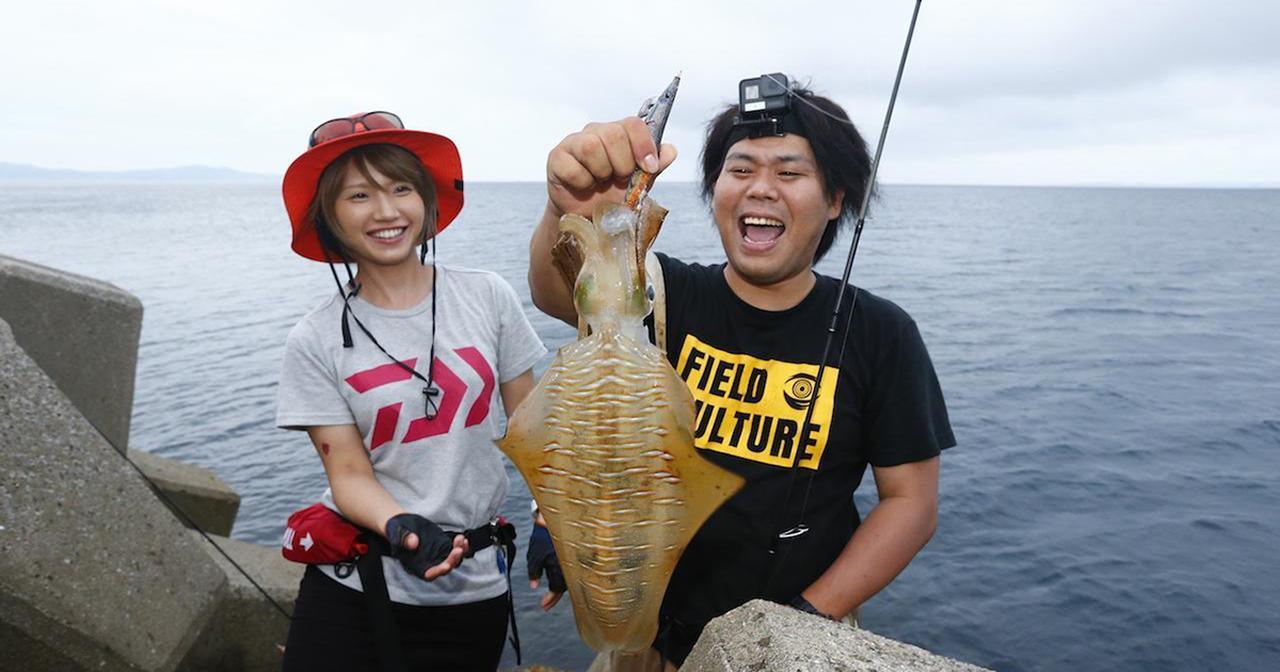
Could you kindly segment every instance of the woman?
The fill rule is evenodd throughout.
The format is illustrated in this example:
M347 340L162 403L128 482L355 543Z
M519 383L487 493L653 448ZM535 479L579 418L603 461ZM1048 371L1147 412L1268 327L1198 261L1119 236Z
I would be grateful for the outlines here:
M342 565L308 565L300 589L285 652L285 670L387 669L388 659L401 656L409 669L495 669L501 656L508 614L506 563L494 545L477 551L471 547L477 537L444 533L487 529L505 495L507 477L493 440L502 433L506 418L533 386L531 367L545 352L510 286L493 273L424 263L428 248L463 207L460 157L453 143L443 136L405 129L395 114L376 112L328 121L313 131L309 149L290 165L283 182L284 199L293 229L292 249L306 258L328 263L340 290L301 319L289 335L280 383L277 425L308 432L330 481L322 503L357 525L387 539L390 556L381 558L396 645L387 651L388 627L372 625L387 612L362 595L361 575ZM339 283L335 263L345 266L349 282Z

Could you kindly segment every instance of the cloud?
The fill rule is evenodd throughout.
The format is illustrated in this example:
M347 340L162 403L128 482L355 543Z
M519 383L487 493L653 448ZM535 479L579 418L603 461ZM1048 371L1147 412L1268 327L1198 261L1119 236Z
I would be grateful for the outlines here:
M681 70L685 79L667 135L683 151L672 177L692 180L704 122L735 95L738 79L776 70L811 79L815 88L842 102L870 138L878 130L910 14L910 3L845 3L647 2L640 6L579 2L546 4L454 3L369 6L324 0L309 3L183 2L25 3L10 10L0 31L0 78L7 91L0 103L0 160L66 168L119 169L202 163L277 174L304 148L305 134L323 119L372 108L393 109L414 126L446 133L460 143L469 179L541 179L546 153L557 140L589 120L626 116ZM925 2L885 159L884 179L906 181L1084 180L1098 171L1090 152L1106 149L1114 165L1164 164L1155 173L1204 180L1280 179L1280 169L1259 161L1200 162L1191 154L1239 144L1261 157L1274 157L1280 113L1280 47L1270 34L1280 22L1280 4L1251 2L1090 2Z

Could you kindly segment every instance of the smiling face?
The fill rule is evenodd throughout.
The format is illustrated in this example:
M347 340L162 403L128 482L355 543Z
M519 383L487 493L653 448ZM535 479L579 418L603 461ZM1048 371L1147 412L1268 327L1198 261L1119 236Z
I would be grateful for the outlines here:
M341 176L341 185L333 205L334 231L346 251L358 265L374 264L383 266L416 263L415 248L422 240L427 205L413 182L390 178L373 166L351 161Z
M781 137L745 138L729 148L714 187L712 202L715 219L728 260L726 277L735 292L796 288L798 301L812 284L810 271L821 236L828 222L839 215L843 194L826 195L822 175L808 141L802 136L788 134Z

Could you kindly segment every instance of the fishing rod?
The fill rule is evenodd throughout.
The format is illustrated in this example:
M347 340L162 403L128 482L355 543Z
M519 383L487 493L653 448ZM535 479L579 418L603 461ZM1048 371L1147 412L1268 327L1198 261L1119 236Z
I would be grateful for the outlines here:
M840 283L821 359L807 406L801 432L810 425L819 396L822 381L838 328L842 306L862 232L871 195L874 189L877 173L922 0L916 0L911 19L867 182L859 208L858 217ZM771 540L769 549L770 568L766 575L765 594L777 568L777 548L780 540L800 537L809 531L804 519L813 481L811 474L806 486L798 521L791 527L776 534ZM785 515L794 490L800 463L800 455L803 451L803 442L798 442L795 451L791 456L790 477L783 505L779 511ZM842 343L847 341L853 310L852 300L843 330ZM841 347L841 364L845 349ZM809 102L798 96L799 101ZM853 301L858 297L855 290Z

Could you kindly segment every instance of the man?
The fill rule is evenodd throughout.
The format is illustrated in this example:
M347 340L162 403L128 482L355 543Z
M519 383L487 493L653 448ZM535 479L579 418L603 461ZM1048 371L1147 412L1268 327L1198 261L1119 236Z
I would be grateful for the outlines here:
M865 143L838 104L768 75L785 86L784 110L753 115L742 105L728 107L709 124L702 160L702 192L710 202L727 263L704 267L659 254L666 290L667 356L695 397L695 443L704 457L747 478L745 487L711 516L686 549L666 591L656 650L672 663L681 664L707 622L756 596L840 620L892 581L928 541L936 526L940 450L954 445L944 401L929 357L913 320L893 303L853 287L845 294L839 336L815 401L812 392L840 282L813 272L813 265L830 249L839 225L852 219L867 187L870 163ZM534 301L541 310L573 325L577 322L571 294L549 260L560 216L570 212L590 217L596 201L619 201L635 167L659 173L675 159L674 146L655 147L646 126L637 118L591 125L562 139L548 157L548 205L532 239L529 277ZM880 501L862 521L851 498L870 463ZM810 424L804 425L805 409L815 403ZM800 462L793 488L792 460Z

